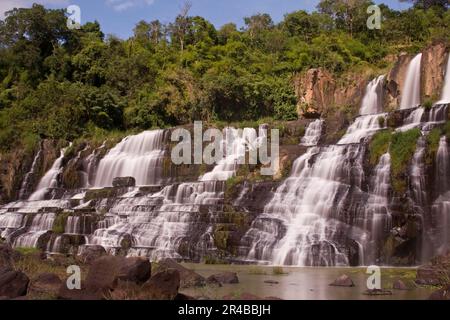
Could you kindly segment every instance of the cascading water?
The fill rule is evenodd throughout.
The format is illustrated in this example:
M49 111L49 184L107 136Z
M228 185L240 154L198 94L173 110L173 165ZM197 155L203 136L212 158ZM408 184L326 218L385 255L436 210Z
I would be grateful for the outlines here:
M364 257L367 262L372 262L376 260L375 252L379 245L378 241L382 241L384 237L388 233L391 228L391 214L389 208L389 194L391 187L391 157L389 153L385 153L380 159L378 164L375 168L375 173L371 180L369 191L369 197L365 205L364 216L364 229L365 229L371 232L371 245L366 250ZM362 261L362 265L366 264L366 261Z
M360 115L364 115L377 114L382 112L382 101L383 97L382 93L385 76L381 75L370 82L367 86L364 97L362 101L362 106L360 110Z
M19 199L21 200L25 200L29 195L29 188L32 179L36 173L38 164L42 154L42 148L41 144L39 144L39 148L33 160L30 171L26 174L22 183L19 193Z
M432 206L432 220L436 221L436 227L429 232L428 235L432 243L432 253L428 256L432 256L440 254L446 254L450 247L450 166L450 154L448 148L447 138L444 136L440 139L439 148L436 157L436 192L438 197L434 202Z
M153 131L146 131L138 135L128 137L124 139L112 149L108 153L100 162L96 173L95 186L96 188L112 186L113 179L117 177L135 177L137 185L143 186L148 185L157 185L161 184L163 164L163 160L165 153L165 130L155 130Z
M252 128L245 128L242 130L228 127L224 129L224 134L223 149L224 159L220 160L213 170L200 177L200 181L213 181L217 180L222 181L226 181L234 175L237 169L239 161L242 157L244 157L249 148L255 147L254 145L257 141L258 136L256 130Z
M33 218L31 226L26 233L22 234L14 240L14 247L37 247L38 243L40 237L50 230L51 230L56 216L54 213L39 213Z
M418 208L424 207L427 202L426 184L425 177L425 173L424 156L426 149L426 140L423 136L418 139L416 150L413 157L410 169L411 186L412 196L413 199Z
M225 139L222 145L224 157L211 171L199 178L199 182L177 184L166 186L160 191L147 196L140 196L133 191L117 200L109 211L105 220L88 240L88 245L101 245L112 251L117 250L127 241L132 244L132 248L127 252L131 255L146 256L153 260L168 257L174 258L195 257L200 253L215 249L212 233L212 224L220 213L224 195L225 185L224 181L233 176L238 168L238 160L245 155L249 148L254 146L257 141L257 133L255 129L247 128L240 130L232 128L224 129Z
M413 58L410 63L407 70L405 81L402 94L401 103L400 109L406 109L416 107L421 103L420 95L421 91L420 89L421 85L421 66L422 54L420 53Z
M306 131L304 136L301 141L301 145L309 147L317 145L319 141L322 134L323 120L319 119L315 120L315 121L310 123Z
M54 162L50 170L47 172L45 174L40 181L35 192L29 197L28 201L35 201L44 200L46 196L50 189L58 187L58 176L60 175L62 167L62 162L64 157L65 149L60 151L60 157Z
M361 141L381 128L386 115L380 113L382 100L377 93L384 77L379 77L368 85L361 109L361 114L349 128L345 136L334 146L309 148L306 153L295 161L290 177L277 189L273 198L264 208L264 213L255 219L250 229L242 239L243 248L248 248L245 260L264 262L279 265L316 266L327 266L361 264L364 254L363 249L367 236L365 230L347 221L344 212L345 201L354 196L362 196L361 187L364 176L362 165L365 148ZM379 176L380 181L386 178L387 164L383 163ZM374 196L381 196L385 191L383 186L382 190L375 189ZM378 220L378 213L374 203L372 216ZM388 160L386 155L382 160Z

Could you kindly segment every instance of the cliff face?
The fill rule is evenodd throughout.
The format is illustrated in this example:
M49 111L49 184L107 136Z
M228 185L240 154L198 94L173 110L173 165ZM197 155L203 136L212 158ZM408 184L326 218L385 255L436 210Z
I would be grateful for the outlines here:
M442 90L445 77L445 72L447 64L448 58L448 49L444 43L439 43L432 46L423 51L422 62L422 78L421 76L422 84L422 101L427 101L425 100L430 99L434 102L440 98L439 94Z
M361 102L367 82L371 80L365 73L351 73L337 78L326 70L319 68L314 68L296 76L294 82L296 94L298 98L298 113L300 117L313 117L324 116L328 113L333 113L334 109L338 109L350 105L355 116ZM428 47L422 52L421 77L422 103L428 100L437 101L443 85L449 50L446 43L439 42ZM414 55L402 53L392 59L392 68L387 72L385 84L385 110L390 111L397 109L400 104L402 95L401 88L403 88L408 67Z
M17 200L22 189L24 198L30 195L45 172L49 170L55 160L60 155L55 141L48 140L44 140L31 152L23 148L18 148L6 153L0 153L0 203L4 203ZM30 172L35 158L37 158L35 164L34 172L25 182L25 175Z
M297 108L300 116L309 117L316 117L325 115L331 108L335 107L352 106L359 105L363 95L367 79L362 74L352 74L346 75L337 80L327 71L321 68L315 68L297 76L294 81L295 87L295 92L298 98L298 104Z

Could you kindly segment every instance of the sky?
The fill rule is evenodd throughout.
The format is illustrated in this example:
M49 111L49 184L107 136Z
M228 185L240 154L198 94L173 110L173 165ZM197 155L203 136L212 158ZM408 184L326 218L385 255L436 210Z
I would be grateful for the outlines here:
M0 18L4 17L4 12L15 7L28 7L35 3L40 3L49 8L66 8L70 5L78 5L81 10L81 24L96 20L100 22L103 32L107 34L113 34L122 38L127 38L132 35L132 31L137 22L141 20L151 21L158 19L165 24L171 22L180 11L185 0L0 0ZM313 11L320 0L190 0L193 5L189 15L199 15L210 21L218 28L226 23L233 22L239 26L243 26L243 18L256 13L269 13L275 22L280 22L285 14L297 10ZM375 0L376 3L384 3L394 9L406 9L410 5L394 0Z

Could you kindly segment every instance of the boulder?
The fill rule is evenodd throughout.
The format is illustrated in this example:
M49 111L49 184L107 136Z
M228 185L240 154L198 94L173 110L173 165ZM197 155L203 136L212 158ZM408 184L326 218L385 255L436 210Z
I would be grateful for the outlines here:
M13 263L19 259L20 255L17 251L13 250L9 244L0 244L0 268L8 268L12 267Z
M135 187L136 185L136 181L134 177L117 177L113 179L113 187L125 188L130 187Z
M211 276L207 278L207 282L210 283L218 282L222 284L235 284L239 283L239 280L237 274L233 272L223 272L223 273L212 275Z
M430 295L429 300L450 300L450 285L447 285L447 286L441 289L434 292Z
M271 285L278 284L279 284L279 282L274 280L265 280L264 283L269 284L273 284Z
M157 272L161 272L170 269L174 269L179 272L180 280L180 287L182 288L197 287L206 285L206 279L194 271L190 270L179 264L173 259L165 259L158 262Z
M119 274L119 279L123 281L128 281L136 283L143 283L150 279L151 275L151 264L148 259L137 257L132 258L126 258L122 263Z
M58 299L63 300L72 300L83 301L100 300L105 299L105 296L100 292L92 292L86 289L85 283L83 281L81 284L81 289L69 289L66 284L65 281L61 286L58 292Z
M6 268L0 268L0 296L6 297L12 299L14 299L18 297L25 296L27 293L29 283L29 279L24 273L19 271L15 271L8 267Z
M417 269L416 283L420 285L434 285L436 286L445 283L445 280L449 271L444 269L437 265L427 265L421 266Z
M121 281L137 283L143 283L149 279L151 275L151 264L147 259L141 258L128 258L117 256L104 256L94 261L89 270L86 280L86 290L93 292L107 292L114 289L116 287L119 280Z
M393 289L398 290L409 290L408 286L401 280L396 280L393 284Z
M353 287L355 286L353 281L352 280L349 276L344 274L337 278L334 282L329 285L331 286L348 287Z
M111 256L104 256L94 261L91 266L87 275L86 280L86 290L90 292L97 293L106 293L109 291L114 289L117 285L118 278L125 258L121 257Z
M140 299L145 300L173 300L177 297L180 286L180 271L173 269L168 269L154 275L149 281L144 284L142 288L142 292L140 295Z
M107 255L107 253L104 247L97 245L93 245L95 246L84 246L81 252L78 256L78 259L84 264L90 264L94 261L103 256Z
M56 274L50 273L44 273L39 275L31 281L30 288L30 293L37 294L48 294L53 296L57 296L60 288L62 284L62 280Z

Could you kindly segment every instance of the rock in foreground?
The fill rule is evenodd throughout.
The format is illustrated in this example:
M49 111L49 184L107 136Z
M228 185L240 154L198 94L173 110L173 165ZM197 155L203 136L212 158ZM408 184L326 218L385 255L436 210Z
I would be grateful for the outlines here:
M355 286L353 281L352 280L349 276L344 274L345 275L342 275L338 278L332 283L331 282L330 286L347 287L353 287Z

